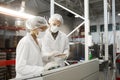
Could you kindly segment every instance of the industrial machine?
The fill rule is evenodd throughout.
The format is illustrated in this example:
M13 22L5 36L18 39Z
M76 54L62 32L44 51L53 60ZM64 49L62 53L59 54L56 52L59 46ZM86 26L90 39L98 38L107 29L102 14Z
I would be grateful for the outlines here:
M99 61L98 59L94 59L92 60L79 62L75 64L72 64L68 66L62 67L55 69L43 72L42 74L39 74L31 76L27 76L20 78L10 79L13 80L98 80L99 78Z

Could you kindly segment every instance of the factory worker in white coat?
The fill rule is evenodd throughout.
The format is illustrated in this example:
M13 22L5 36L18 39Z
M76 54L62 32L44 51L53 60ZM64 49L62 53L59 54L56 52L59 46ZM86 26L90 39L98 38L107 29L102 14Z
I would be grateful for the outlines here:
M59 14L55 14L51 16L49 20L49 25L50 25L48 29L47 28L46 33L43 39L42 40L42 52L43 56L44 64L46 64L52 61L57 61L57 62L60 66L64 66L64 59L66 59L68 57L69 53L69 41L66 34L59 30L60 28L61 26L62 28L63 23L63 19L61 15Z
M41 35L42 31L44 31L45 30L47 26L46 25L46 21L43 17L37 16L36 17L29 19L26 21L26 27L29 31L28 32L19 42L16 49L16 78L25 77L23 76L28 76L32 75L39 74L44 70L43 65L42 59L41 48L41 44L39 40L38 42L39 38L38 40L37 36Z

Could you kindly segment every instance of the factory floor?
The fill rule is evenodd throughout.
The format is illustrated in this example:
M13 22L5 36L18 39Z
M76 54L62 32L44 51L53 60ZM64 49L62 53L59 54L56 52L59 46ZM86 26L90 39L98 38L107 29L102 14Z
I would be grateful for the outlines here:
M107 79L106 75L107 76L105 71L100 71L99 74L99 80L113 80L112 78L113 76L113 70L109 70L108 73L108 79ZM117 75L116 73L117 77L120 77L119 71L117 69ZM119 80L119 79L118 78L118 80Z
M112 74L113 74L111 70L108 74L108 79L106 77L106 75L104 71L100 71L99 74L99 80L107 80L112 80Z

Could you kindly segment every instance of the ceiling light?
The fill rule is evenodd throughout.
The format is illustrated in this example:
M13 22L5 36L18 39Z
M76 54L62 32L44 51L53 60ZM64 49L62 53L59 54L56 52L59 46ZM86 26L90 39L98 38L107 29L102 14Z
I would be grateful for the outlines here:
M16 11L9 9L1 7L0 8L0 13L3 14L11 16L20 18L25 19L31 18L35 16L33 15L28 14L18 11Z
M118 13L118 16L120 16L120 13Z

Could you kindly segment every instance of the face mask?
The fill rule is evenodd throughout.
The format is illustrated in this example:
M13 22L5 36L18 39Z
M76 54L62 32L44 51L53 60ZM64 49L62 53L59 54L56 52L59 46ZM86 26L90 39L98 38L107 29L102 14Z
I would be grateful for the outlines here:
M59 27L55 26L51 26L51 28L50 28L53 33L57 33L55 32L59 31Z
M37 38L43 38L45 34L45 32L39 32L39 34L35 36L37 36Z

